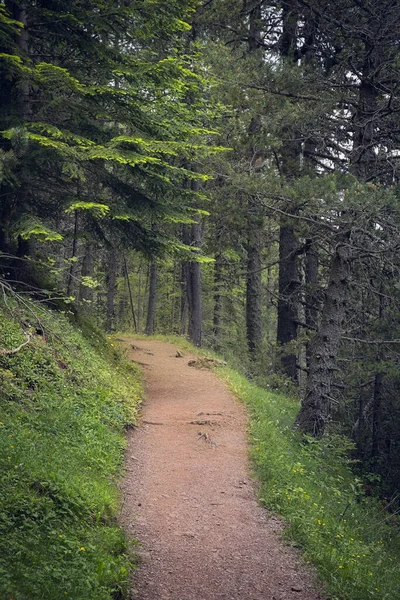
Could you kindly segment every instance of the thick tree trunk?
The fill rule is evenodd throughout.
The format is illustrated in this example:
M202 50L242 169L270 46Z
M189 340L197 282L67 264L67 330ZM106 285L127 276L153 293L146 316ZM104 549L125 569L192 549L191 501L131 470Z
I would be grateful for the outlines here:
M181 291L180 314L180 335L186 335L187 331L188 304L187 289L187 282L188 278L187 271L187 263L185 262L181 264L181 270L180 281ZM183 242L186 243L185 230L186 226L184 226L183 238Z
M251 360L255 360L263 338L262 318L262 250L264 221L261 208L254 197L250 196L248 200L247 264L246 283L246 337ZM257 52L261 42L261 29L262 25L261 4L252 8L249 14L249 53ZM258 116L254 116L248 128L249 138L261 129L261 123ZM250 161L254 153L254 149L250 147ZM260 63L262 59L260 55Z
M145 331L146 335L154 335L154 328L155 312L156 302L157 280L158 271L156 262L152 261L150 269L149 294L148 303L148 307L146 325Z
M247 342L251 358L256 358L257 351L260 347L262 342L262 283L261 279L262 273L262 260L261 256L263 237L263 219L260 213L260 209L255 200L250 197L248 203L248 233L247 256L246 293L246 322Z
M278 310L277 341L283 348L283 352L285 345L296 340L297 335L298 319L299 321L297 302L298 302L297 293L300 286L298 267L298 243L292 226L283 224L280 228L279 247L279 293ZM283 370L292 380L297 381L298 377L297 370L297 354L292 350L288 353L283 354L281 361Z
M106 325L106 330L109 332L113 331L115 324L115 305L114 307L115 299L116 284L117 274L117 256L116 249L112 247L109 253L107 268L107 302Z
M186 301L182 295L181 314L181 329L183 333L186 325L186 314L188 318L188 335L191 342L196 346L200 347L202 343L202 327L203 323L202 300L202 276L201 263L194 261L188 261L183 263L182 270L183 291L185 291ZM202 244L202 233L200 216L196 214L191 225L183 225L182 237L184 245L200 248ZM191 188L194 192L199 191L200 186L198 181L191 181Z
M305 276L306 290L305 299L306 303L305 312L305 319L308 330L310 332L317 329L318 311L316 293L316 289L318 281L318 273L319 263L318 252L311 239L306 241L305 264ZM309 341L306 346L306 359L307 369L310 365L311 351L311 345Z
M336 369L336 356L339 349L346 309L346 303L351 272L352 251L351 247L352 227L343 223L336 236L337 242L335 252L332 258L329 282L325 292L325 301L319 329L311 344L309 374L306 393L297 421L298 426L304 432L320 438L323 434L330 414L331 387ZM374 138L377 125L375 120L377 113L377 91L374 86L373 79L377 66L371 49L365 45L365 58L359 92L359 98L356 113L353 120L354 128L353 147L351 159L351 170L360 181L365 181L374 176L377 157L374 147ZM378 393L378 404L380 407L380 397ZM349 215L352 219L355 215Z
M126 258L125 255L123 260L124 264L124 268L127 285L128 289L129 299L131 311L132 319L134 327L135 332L137 332L138 331L136 314L134 306L132 290L129 275Z
M324 433L330 414L331 388L336 369L336 358L341 339L342 325L345 317L348 283L350 274L351 250L350 246L351 228L338 235L338 240L332 260L328 285L325 291L325 301L321 319L321 325L311 344L311 359L305 397L299 414L297 418L297 424L300 430L315 437L321 437Z
M298 261L298 244L293 225L287 220L281 223L279 237L279 287L277 335L277 341L282 347L281 367L284 373L298 384L297 353L291 348L285 352L285 345L296 341L299 317L298 305L299 299L297 293L300 287L300 281ZM282 10L282 33L279 40L280 55L284 60L297 61L296 49L297 23L299 16L294 3L290 0L284 3ZM281 152L281 162L280 167L281 175L288 181L293 180L301 171L301 139L299 133L288 126L283 132L286 137ZM294 206L286 212L296 213L298 209Z
M360 87L358 108L354 120L354 142L351 160L352 166L352 172L362 181L367 181L372 179L378 174L380 169L378 155L375 151L375 131L377 124L375 120L377 114L379 114L379 108L377 102L377 91L373 84L368 76L369 71L373 66L368 57L364 66L364 71L365 79L361 82Z
M372 409L372 433L371 458L378 458L380 453L381 439L381 418L383 395L383 383L385 374L379 370L375 375L374 380L374 389ZM379 308L379 321L382 321L384 315L386 303L382 282L381 283L380 287ZM379 365L385 358L384 354L380 348L375 356L376 364Z

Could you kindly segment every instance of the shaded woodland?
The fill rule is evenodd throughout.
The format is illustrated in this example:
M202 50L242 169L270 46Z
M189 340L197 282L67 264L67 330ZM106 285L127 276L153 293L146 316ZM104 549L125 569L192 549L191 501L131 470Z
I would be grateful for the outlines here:
M214 348L263 385L291 391L301 402L295 426L309 436L341 433L353 439L358 464L389 498L399 494L400 456L400 310L399 150L400 132L400 6L394 1L255 0L95 1L86 2L6 0L0 3L0 287L22 299L28 294L72 314L82 314L110 332L132 329L139 332L186 335L196 345Z

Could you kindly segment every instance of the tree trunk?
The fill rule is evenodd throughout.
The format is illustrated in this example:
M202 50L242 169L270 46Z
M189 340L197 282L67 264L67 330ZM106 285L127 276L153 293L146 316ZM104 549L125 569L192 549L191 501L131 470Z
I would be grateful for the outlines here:
M171 321L170 330L172 333L176 333L180 330L176 326L177 299L180 306L180 297L177 298L176 289L178 283L178 290L179 288L179 284L180 280L179 276L180 270L180 265L174 262L172 273L172 291L171 314Z
M375 374L374 383L374 390L372 410L372 433L371 458L378 458L380 453L381 431L381 415L383 395L383 390L384 372L379 371ZM382 281L380 286L379 307L379 321L382 322L384 316L386 300L384 296ZM375 361L378 366L385 358L384 354L380 348L376 355Z
M298 384L297 355L291 347L287 353L284 346L297 339L297 331L299 318L297 294L301 284L298 269L298 243L293 227L290 222L285 221L280 224L279 243L279 271L277 341L282 347L281 365L283 372ZM287 180L292 180L301 173L301 147L300 134L289 127L285 127L283 132L286 137L281 152L281 163L280 167L281 175ZM280 56L285 60L293 61L297 60L295 51L296 47L297 23L299 17L293 2L289 1L284 3L282 11L282 31L279 41ZM295 206L287 211L296 214L297 210Z
M214 344L217 349L219 344L221 330L222 310L222 272L223 268L222 259L222 255L219 253L217 253L215 258L214 269L214 300L213 323L213 328Z
M257 204L255 198L250 197L248 203L248 232L247 255L246 288L246 328L248 348L252 359L255 359L262 342L262 262L261 254L263 237L263 219L260 213L260 208Z
M363 70L364 79L360 82L359 100L356 114L354 120L354 141L351 159L352 171L356 177L362 181L367 181L374 178L379 171L379 165L378 156L375 151L375 132L377 124L375 119L379 119L379 108L377 102L377 90L368 75L373 68L373 61L368 57L365 62Z
M331 388L336 369L336 358L339 348L341 337L342 325L345 317L348 286L350 271L351 251L350 246L351 228L338 235L338 240L332 260L328 285L325 291L325 301L321 319L321 325L311 344L311 359L305 397L296 422L301 431L318 438L323 435L330 415Z
M137 333L138 329L137 324L137 320L134 306L133 297L131 286L130 282L128 269L127 264L126 258L124 255L124 268L127 285L128 289L130 305L132 318L135 332Z
M318 312L316 293L316 288L318 281L318 273L319 263L318 252L311 239L306 241L305 264L305 276L306 290L305 299L306 303L305 312L305 319L309 334L310 332L317 329ZM311 349L311 345L309 341L306 346L306 360L307 368L310 368Z
M106 330L109 332L113 331L115 324L115 305L114 307L115 299L116 284L117 274L117 255L115 247L112 247L109 253L107 269L107 303L106 326Z
M246 281L246 338L251 360L255 360L263 338L262 324L262 255L263 229L264 221L261 208L254 197L250 196L248 200L247 264ZM261 44L261 31L262 23L261 4L252 8L249 14L249 50L250 54L256 53ZM254 116L248 128L249 137L259 132L261 128L261 123L258 116ZM249 148L249 160L251 161L255 149ZM260 54L260 66L262 60Z
M137 305L137 326L139 332L140 330L141 319L142 305L142 266L140 263L138 271L138 284Z
M188 262L186 266L186 288L188 304L188 314L189 318L188 331L190 341L196 346L200 347L202 343L202 288L201 265L199 262ZM201 237L200 216L195 216L196 222L191 225L191 236L192 244L198 248L201 244Z
M325 301L319 329L311 344L309 374L306 393L300 412L297 418L297 424L303 432L319 437L323 436L330 413L331 387L336 369L336 357L340 344L350 277L352 253L351 247L352 227L343 223L336 235L337 244L332 258L329 282L325 292ZM351 171L361 181L365 181L374 176L375 162L377 158L374 147L374 138L377 125L375 118L377 114L377 91L374 86L373 79L377 66L375 62L376 57L365 44L365 58L359 90L359 98L353 122L354 126L353 147L351 159ZM349 214L353 220L355 215ZM342 214L343 221L346 215Z
M298 319L297 294L300 284L298 269L298 244L292 225L281 225L280 229L279 248L279 294L278 309L277 342L283 346L283 353L285 345L296 340L297 336ZM298 381L297 364L297 355L291 348L291 351L282 355L281 363L284 373L294 381Z
M183 262L181 265L181 275L180 279L181 289L180 319L180 335L186 335L187 331L188 302L187 291L187 282L188 278L187 271L187 263ZM183 241L185 244L185 228L188 226L184 226L183 237Z
M156 262L152 261L150 269L150 276L149 291L148 306L146 326L145 331L146 335L154 335L154 325L155 313L156 301L157 279L158 271Z

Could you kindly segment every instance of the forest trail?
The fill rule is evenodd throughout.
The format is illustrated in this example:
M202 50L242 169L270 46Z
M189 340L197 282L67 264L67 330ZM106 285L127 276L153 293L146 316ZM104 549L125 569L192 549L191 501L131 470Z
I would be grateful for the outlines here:
M267 514L257 503L249 473L246 438L246 417L244 408L212 371L188 367L188 362L193 356L176 357L176 347L163 341L124 339L131 359L139 363L144 369L147 394L138 428L130 432L126 462L127 475L123 485L122 521L128 533L140 541L141 562L133 582L132 599L141 600L320 600L313 577L301 563L297 551L284 545L279 536L282 527L278 519Z

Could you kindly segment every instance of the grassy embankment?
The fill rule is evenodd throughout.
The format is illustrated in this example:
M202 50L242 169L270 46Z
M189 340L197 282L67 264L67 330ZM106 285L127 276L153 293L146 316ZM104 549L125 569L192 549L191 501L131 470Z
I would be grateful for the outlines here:
M364 484L352 471L351 443L338 436L327 436L320 441L302 439L292 426L298 410L298 402L282 394L255 385L231 368L218 368L219 375L225 379L233 391L247 406L250 418L249 425L252 465L260 483L260 502L268 509L281 515L287 523L286 537L302 549L304 558L315 565L331 600L396 600L400 598L400 535L399 522L395 515L389 513L377 499L366 497ZM213 354L204 350L200 352L182 338L164 338L195 354Z
M44 309L37 305L30 305L36 317L27 309L8 300L6 306L0 302L0 349L17 348L26 339L21 328L35 332L29 344L14 354L0 357L0 600L106 600L124 598L128 584L130 564L128 544L116 521L119 500L117 482L121 473L125 441L124 428L134 422L136 409L141 393L141 379L137 370L109 343L93 331L84 335L61 315Z

